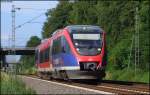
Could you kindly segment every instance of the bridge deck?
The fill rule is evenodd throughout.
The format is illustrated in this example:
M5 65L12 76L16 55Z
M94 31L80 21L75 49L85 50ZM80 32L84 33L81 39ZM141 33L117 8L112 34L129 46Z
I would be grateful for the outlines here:
M17 55L31 55L35 54L35 47L22 47L24 48L20 47L14 48L10 48L4 47L6 48L2 48L0 51L1 55L14 55L12 54Z

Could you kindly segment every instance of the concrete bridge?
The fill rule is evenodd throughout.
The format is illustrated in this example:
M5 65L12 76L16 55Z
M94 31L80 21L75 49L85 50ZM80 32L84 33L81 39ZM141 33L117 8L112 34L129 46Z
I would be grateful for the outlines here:
M3 47L0 51L1 55L31 55L35 54L35 47L14 47L16 48Z
M7 47L3 47L1 48L0 49L0 61L1 67L0 65L1 68L7 66L5 65L9 65L6 63L6 55L34 55L35 53L35 47L17 47L13 48Z

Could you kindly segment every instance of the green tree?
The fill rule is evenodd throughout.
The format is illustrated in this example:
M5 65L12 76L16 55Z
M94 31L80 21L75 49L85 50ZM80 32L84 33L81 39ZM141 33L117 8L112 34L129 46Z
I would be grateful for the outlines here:
M64 1L59 1L59 3L56 8L50 10L46 13L47 17L47 19L43 27L43 31L42 32L43 38L49 37L56 29L62 28L68 25L77 24L88 24L97 25L101 27L105 30L106 34L106 38L108 50L108 69L106 70L111 71L110 67L111 68L115 70L126 70L130 59L130 65L131 71L135 68L134 65L135 58L134 54L135 52L133 47L131 51L131 46L135 47L132 43L132 38L135 34L135 21L136 7L140 8L139 9L139 18L140 20L138 22L140 34L140 62L137 67L137 69L142 70L142 72L148 72L149 70L149 64L150 60L149 55L150 48L149 39L150 28L149 27L150 18L148 14L150 11L150 7L149 5L150 1L97 1L93 1L75 0L74 2ZM114 73L112 70L112 74L116 74L118 73ZM129 58L130 54L131 52L131 58Z
M28 42L27 43L26 47L35 47L41 43L41 39L36 36L32 36Z
M25 73L25 71L32 69L35 65L35 59L34 55L25 55L21 56L21 60L20 58L21 63L20 68L21 68L23 72L21 73ZM38 46L41 42L41 39L36 36L32 36L29 40L26 45L26 47L34 47Z
M72 3L71 3L68 1L59 1L59 3L56 8L50 10L46 13L47 17L47 21L44 23L43 32L42 31L43 38L45 38L50 37L50 36L55 30L65 27L67 24L68 26L68 16L71 9L72 11Z
M73 3L73 9L74 10L70 11L69 16L69 21L70 23L68 24L96 24L97 17L95 12L96 8L94 7L97 2L98 1L81 1Z

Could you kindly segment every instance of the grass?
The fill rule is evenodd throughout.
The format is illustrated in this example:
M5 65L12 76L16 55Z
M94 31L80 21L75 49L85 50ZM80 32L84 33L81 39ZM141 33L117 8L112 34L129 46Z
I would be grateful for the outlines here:
M9 95L15 94L19 94L20 95L25 94L29 95L27 94L36 94L36 92L32 90L32 89L27 87L23 82L21 82L23 81L18 78L16 77L18 76L11 75L1 72L1 93L2 95L5 94L11 94Z
M125 81L138 82L149 83L149 72L147 71L148 72L141 71L143 70L137 69L136 75L134 69L130 68L128 69L118 70L110 69L112 70L108 69L106 72L106 76L105 79L110 80L118 80Z
M32 68L24 69L22 69L19 73L18 71L19 74L32 75L36 74L37 70L35 67L30 67Z

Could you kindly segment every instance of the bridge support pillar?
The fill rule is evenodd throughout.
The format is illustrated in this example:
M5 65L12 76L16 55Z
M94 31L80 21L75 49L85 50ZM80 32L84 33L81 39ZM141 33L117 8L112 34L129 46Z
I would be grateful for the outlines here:
M1 64L0 69L6 68L8 65L6 62L6 56L4 55L0 55L0 62Z

